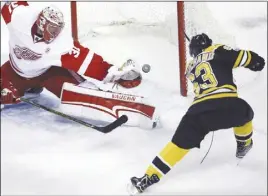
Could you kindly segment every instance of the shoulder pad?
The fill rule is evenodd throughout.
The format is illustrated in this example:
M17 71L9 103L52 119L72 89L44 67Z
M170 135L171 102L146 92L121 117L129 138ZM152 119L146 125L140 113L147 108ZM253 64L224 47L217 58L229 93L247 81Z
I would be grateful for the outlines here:
M214 45L213 45L205 49L204 52L211 52L215 50L221 46L224 46L221 44L216 44Z

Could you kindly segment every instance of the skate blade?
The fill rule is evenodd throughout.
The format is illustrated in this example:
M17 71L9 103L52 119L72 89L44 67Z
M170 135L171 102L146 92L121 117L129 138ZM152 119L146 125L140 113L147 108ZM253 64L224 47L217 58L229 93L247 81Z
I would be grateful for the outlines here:
M235 158L237 159L237 163L236 166L238 166L242 163L241 162L245 161L245 158L246 160L248 156L252 150L252 149L251 147L243 158Z
M132 196L140 194L138 193L140 192L136 189L137 188L133 186L132 183L128 183L130 184L127 184L127 190L128 194Z
M236 158L236 166L240 166L239 165L243 159L244 158Z

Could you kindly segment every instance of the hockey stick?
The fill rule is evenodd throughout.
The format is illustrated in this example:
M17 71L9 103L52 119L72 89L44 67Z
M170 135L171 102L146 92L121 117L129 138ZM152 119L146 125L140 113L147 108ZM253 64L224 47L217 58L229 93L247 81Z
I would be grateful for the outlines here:
M187 40L190 41L190 39L187 35L185 31L184 30L184 34Z
M91 128L101 132L104 133L108 133L120 126L128 121L128 117L125 115L123 115L111 123L105 126L97 126L86 122L82 120L80 120L76 118L63 113L47 107L34 102L27 99L21 97L20 99L21 101L42 109L57 115L75 122Z

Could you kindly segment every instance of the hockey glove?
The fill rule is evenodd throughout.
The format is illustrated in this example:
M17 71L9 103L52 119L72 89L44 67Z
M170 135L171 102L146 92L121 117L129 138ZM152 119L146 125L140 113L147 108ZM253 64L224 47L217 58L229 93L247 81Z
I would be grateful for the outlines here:
M134 79L128 80L130 79L122 79L122 78L117 81L116 83L121 86L125 88L133 88L137 86L141 83L142 78L143 77L139 76Z
M19 94L17 90L13 85L11 82L7 82L7 85L3 86L3 89L1 91L1 100L0 98L1 104L15 104L20 102L20 101L19 97L20 98Z
M132 88L139 85L141 82L142 77L141 76L139 69L135 62L133 60L129 59L128 61L124 63L121 67L113 66L108 70L108 74L107 75L104 79L103 81L104 83L113 82L118 84L126 88Z
M253 52L251 52L252 56L252 59L250 63L247 67L249 69L253 71L260 71L264 68L265 64L265 62L264 58L261 57L257 54Z

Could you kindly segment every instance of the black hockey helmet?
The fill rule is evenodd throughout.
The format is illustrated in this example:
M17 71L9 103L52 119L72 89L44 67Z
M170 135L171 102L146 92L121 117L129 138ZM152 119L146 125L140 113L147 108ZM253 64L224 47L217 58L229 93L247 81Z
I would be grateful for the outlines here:
M212 41L205 33L201 33L203 34L200 34L193 36L190 42L189 47L190 55L193 57L195 57L205 49L210 46L212 45Z

